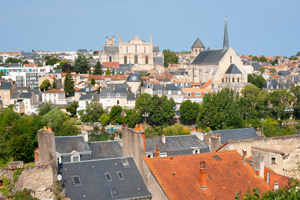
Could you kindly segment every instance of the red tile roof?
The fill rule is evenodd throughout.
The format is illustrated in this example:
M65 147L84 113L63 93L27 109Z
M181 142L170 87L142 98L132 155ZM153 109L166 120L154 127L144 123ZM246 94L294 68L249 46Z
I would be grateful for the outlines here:
M44 91L44 93L60 93L64 92L64 91L56 89L52 89L50 90Z
M203 88L207 88L210 84L211 86L212 80L211 79L205 83L200 87Z
M90 75L88 79L89 82L93 77L95 80L103 80L107 78L110 78L112 80L122 80L126 81L127 80L127 76L125 75Z
M264 193L270 190L269 186L262 178L257 176L249 164L244 165L240 156L237 151L226 151L228 152L195 154L178 156L154 158L143 158L149 168L157 181L160 185L169 199L173 200L178 199L182 200L187 199L217 199L230 200L234 199L236 193L240 192L244 195L250 187L250 189L256 187L259 189L260 193ZM206 183L207 189L203 189L199 187L200 167L200 162L205 161L206 165ZM213 156L219 156L220 160L216 160Z
M29 67L37 67L39 65L37 64L24 64L24 66Z
M274 184L277 179L279 186L279 188L285 187L288 187L289 186L290 178L276 173L270 169L269 169L265 167L264 170L264 179L267 180L267 174L269 171L269 185L271 189L274 189Z
M102 64L104 67L108 67L119 68L119 62L102 62Z

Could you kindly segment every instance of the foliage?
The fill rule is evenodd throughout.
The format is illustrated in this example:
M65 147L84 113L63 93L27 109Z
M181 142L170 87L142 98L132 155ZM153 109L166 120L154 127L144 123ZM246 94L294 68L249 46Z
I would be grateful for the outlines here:
M60 64L57 68L57 69L61 69L63 71L61 72L66 72L70 70L71 72L75 72L76 71L74 66L73 66L68 63L60 62Z
M2 71L0 71L0 79L2 76L6 76L6 74Z
M27 162L33 159L33 148L34 150L33 142L29 136L25 134L24 133L23 135L12 137L9 143L11 157L16 161L21 160L25 162Z
M79 106L79 102L77 101L73 101L71 104L66 107L66 111L70 113L71 113L71 117L74 117L76 115L77 109Z
M35 193L33 192L35 191L25 188L21 191L17 191L13 194L11 196L11 200L37 200L39 199L34 197L31 195Z
M186 100L188 101L185 101L181 104L180 109L179 108L181 122L187 124L194 124L197 118L199 111L199 104L195 102L193 104L190 100Z
M273 74L278 72L277 71L275 68L273 68L268 71Z
M18 63L22 62L21 59L9 57L9 59L8 57L5 61L5 63Z
M273 65L273 66L278 64L278 59L276 59L269 62Z
M178 59L179 59L174 51L171 51L168 49L164 50L163 49L164 59L164 67L166 67L166 69L169 65L170 64L176 64L178 63Z
M128 126L129 127L133 128L134 126L142 121L142 117L140 112L135 109L133 110L129 110L126 112L125 121L125 122Z
M40 106L38 110L39 110L39 115L42 116L46 114L53 109L54 109L55 106L54 103L53 104L50 100L49 102L43 102L41 106Z
M262 55L261 57L260 55L259 62L267 62L267 61L266 57Z
M111 75L111 73L109 67L107 67L107 69L105 75Z
M118 120L121 116L122 111L122 107L120 106L115 105L115 106L112 107L110 112L109 114L110 120L113 120L118 121Z
M105 113L103 113L100 118L100 122L102 123L102 126L104 126L108 124L110 119L109 115Z
M262 89L263 85L266 81L263 77L262 75L258 75L260 76L253 74L248 74L248 82L251 83L257 87L261 89Z
M94 67L95 68L93 72L93 75L102 75L103 73L102 66L100 62L98 61Z
M260 67L259 70L261 73L262 75L265 71L265 68L264 67Z
M191 133L189 129L185 126L181 124L174 124L174 125L163 128L162 133L163 133L167 136L184 135L190 135Z
M54 80L52 85L51 88L53 89L57 89L57 84L55 80Z
M25 64L29 64L29 62L30 61L26 60L23 62L23 66Z
M76 72L79 73L83 74L88 72L89 68L89 62L86 57L87 56L81 55L83 54L78 54L78 56L75 60L75 65L74 63L76 70Z
M71 73L72 72L68 71L65 77L64 84L64 89L66 97L69 96L73 95L75 91L74 86L74 81L71 75Z
M49 80L47 79L46 79L41 83L40 88L42 91L47 91L50 87L51 85Z
M86 109L84 110L80 110L79 113L82 122L98 122L100 118L100 117L104 112L104 108L103 110L102 104L101 104L97 101L92 101L91 103L87 102L86 103Z
M50 58L52 59L48 59L46 62L46 65L51 65L52 66L58 62L60 61L56 58Z
M298 57L290 57L289 60L298 60Z
M95 51L94 50L93 55L98 55L98 53L99 52Z
M258 62L259 61L257 56L253 56L252 59L252 61L254 61Z
M94 78L92 78L90 83L93 85L95 85L95 83L96 83Z
M13 172L13 181L16 182L21 174L23 170L23 168L17 168L19 169L14 169Z
M64 200L66 199L63 191L62 183L58 181L56 181L56 182L53 186L53 191L55 198L55 200Z
M10 193L11 189L12 191L13 185L13 183L12 185L10 179L4 176L1 177L1 178L3 182L3 186L1 188L0 186L0 191L3 195L8 197Z
M296 56L300 56L300 52L299 50L296 54Z

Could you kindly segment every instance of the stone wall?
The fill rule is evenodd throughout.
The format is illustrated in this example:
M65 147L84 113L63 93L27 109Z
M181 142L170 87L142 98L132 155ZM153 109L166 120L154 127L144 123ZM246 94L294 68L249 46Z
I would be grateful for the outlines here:
M45 200L48 199L54 199L54 195L51 189L52 188L54 183L53 180L53 174L52 167L50 166L27 166L29 167L24 167L22 172L15 184L12 190L12 192L20 191L24 189L25 188L33 190L35 193L34 197ZM13 172L7 168L0 168L0 177L4 176L8 178L13 182ZM1 197L2 193L1 195L0 193L0 199Z

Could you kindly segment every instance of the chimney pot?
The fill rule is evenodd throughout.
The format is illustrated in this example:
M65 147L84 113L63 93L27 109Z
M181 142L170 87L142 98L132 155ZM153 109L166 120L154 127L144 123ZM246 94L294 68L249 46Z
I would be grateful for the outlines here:
M43 126L43 130L47 130L47 126Z
M274 183L274 191L278 190L279 188L279 184L277 178Z
M139 128L137 124L135 126L135 131L139 131Z
M140 124L139 128L140 126L140 131L144 131L143 124Z
M201 189L206 189L206 170L205 161L201 162L200 163L200 185Z
M48 127L48 131L51 132L52 132L52 128L50 127Z
M163 144L166 144L166 139L164 134L162 134L162 140Z
M158 149L158 145L156 145L156 148L155 157L160 157L160 151Z

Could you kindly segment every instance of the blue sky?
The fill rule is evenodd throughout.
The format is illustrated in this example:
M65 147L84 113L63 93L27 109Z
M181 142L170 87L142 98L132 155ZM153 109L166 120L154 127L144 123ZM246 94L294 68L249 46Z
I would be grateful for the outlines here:
M29 51L33 49L58 51L63 50L74 50L82 48L97 50L101 50L107 36L116 36L117 42L121 33L124 41L128 41L136 35L148 42L151 33L155 44L159 44L162 49L170 49L174 51L189 50L198 36L206 47L213 49L222 48L224 27L224 18L226 11L228 16L229 43L238 54L274 56L281 55L291 56L300 50L300 37L299 14L300 0L294 0L285 1L279 0L253 0L249 1L237 0L110 0L55 0L51 1L41 0L2 0L0 8L1 25L0 42L0 51Z

